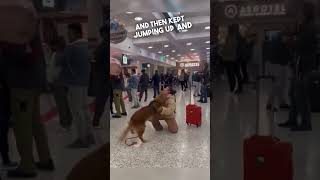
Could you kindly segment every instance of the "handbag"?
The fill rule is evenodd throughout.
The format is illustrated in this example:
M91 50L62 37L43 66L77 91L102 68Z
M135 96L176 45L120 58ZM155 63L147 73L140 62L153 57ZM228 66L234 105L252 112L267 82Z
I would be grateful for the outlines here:
M35 9L31 0L0 0L0 24L2 25L0 29L0 41L15 44L25 44L31 41L36 33L37 27L37 18Z

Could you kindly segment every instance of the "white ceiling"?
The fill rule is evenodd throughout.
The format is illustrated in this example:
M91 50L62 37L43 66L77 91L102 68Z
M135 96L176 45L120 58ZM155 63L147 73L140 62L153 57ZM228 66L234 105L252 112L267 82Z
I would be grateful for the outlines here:
M105 3L110 3L111 14L125 12L127 11L138 12L210 12L210 0L101 0Z
M126 25L126 29L129 31L128 35L130 39L132 39L133 44L138 47L146 50L151 53L155 53L159 55L169 55L169 59L173 61L179 61L183 60L183 57L189 57L184 59L190 59L194 60L198 59L203 60L207 60L209 50L207 49L211 45L208 43L210 40L210 30L204 28L210 26L210 12L192 12L180 13L180 15L185 15L186 21L190 21L193 25L191 29L188 30L188 32L172 33L165 33L161 35L157 36L150 36L146 38L133 39L133 34L135 34L135 27L136 23L141 23L134 20L135 17L141 17L144 19L140 22L146 22L166 17L161 13L138 13L128 14L125 12L117 13L111 14L111 18L115 18L122 23ZM165 48L164 45L169 45L169 47ZM187 43L192 43L192 45L187 45ZM147 48L152 46L152 49ZM162 53L157 53L162 50ZM192 52L191 49L195 49ZM176 52L171 52L174 50ZM193 57L198 56L200 57Z

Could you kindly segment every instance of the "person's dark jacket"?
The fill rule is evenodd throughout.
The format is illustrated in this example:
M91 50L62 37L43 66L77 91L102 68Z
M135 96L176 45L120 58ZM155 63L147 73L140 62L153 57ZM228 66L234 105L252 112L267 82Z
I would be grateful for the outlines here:
M160 78L159 74L155 74L152 78L153 86L158 87L160 83Z
M65 52L63 63L63 66L60 78L62 82L66 84L66 85L81 86L89 86L90 68L89 53L88 46L88 42L85 40L77 40L77 41L70 44L66 47Z
M149 80L150 80L148 75L145 73L143 73L140 78L140 79L139 83L140 87L144 89L144 88L148 88L149 84Z
M111 79L112 88L115 90L119 90L124 91L125 87L124 86L124 80L122 75L118 76L113 76Z
M205 71L202 76L202 84L206 86L209 85L210 81L210 73L207 71Z
M110 67L109 58L109 47L107 42L103 40L99 45L94 52L94 58L95 62L91 64L93 65L91 69L90 76L90 80L89 91L90 91L92 95L96 95L98 93L102 90L107 92L108 96L110 92L110 88L108 86L108 80L109 82L108 75L109 77L108 71Z
M315 25L313 23L310 23L302 25L301 31L298 35L297 42L297 48L298 56L300 56L300 62L299 67L301 68L298 70L304 74L310 72L316 68L316 56L317 46L316 29Z
M95 58L95 72L97 76L96 78L100 81L103 82L107 82L108 80L108 76L109 58L109 49L108 42L104 41L97 47L97 48L94 54Z
M283 66L288 65L292 58L290 50L288 46L279 39L272 41L271 55L269 61L272 64L285 65Z
M36 36L32 41L29 46L25 45L15 45L5 44L1 44L2 54L0 58L0 62L3 73L6 77L6 81L9 88L37 89L44 90L46 83L46 67L44 55L41 41L39 36Z
M268 61L272 58L271 53L272 55L272 45L271 41L267 41L267 40L263 42L263 49L262 54L263 58L263 62L267 62Z

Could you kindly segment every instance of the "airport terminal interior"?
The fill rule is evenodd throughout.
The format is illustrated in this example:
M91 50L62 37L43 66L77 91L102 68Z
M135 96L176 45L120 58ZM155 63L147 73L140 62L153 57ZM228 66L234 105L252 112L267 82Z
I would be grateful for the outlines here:
M123 42L118 44L111 44L111 56L116 57L118 53L121 57L126 53L128 60L128 65L123 66L131 74L131 69L136 69L137 74L145 67L146 72L151 79L155 71L159 71L159 75L164 76L163 85L172 84L177 91L176 98L176 119L179 129L177 134L171 134L169 131L155 132L150 122L148 123L144 137L149 141L140 148L127 147L123 142L119 143L118 139L132 115L137 110L131 108L134 104L129 102L129 97L125 100L128 116L124 116L119 119L112 118L110 124L110 151L111 149L110 164L111 168L209 168L210 156L210 100L205 103L199 103L200 98L196 89L196 84L189 80L189 86L185 91L181 91L181 86L178 78L184 69L191 74L202 71L201 67L204 62L208 62L210 55L210 20L209 13L202 12L196 13L144 13L125 12L117 14L111 14L111 17L126 25L129 37ZM192 22L192 27L184 32L183 30L155 36L151 36L143 38L135 38L135 26L140 23L163 19L167 17L181 16L185 16L185 22ZM190 104L190 101L201 106L203 124L198 128L195 126L187 126L185 118L185 109L186 105ZM151 87L148 91L148 97L145 103L145 95L142 100L141 106L146 106L153 99L154 93ZM194 156L193 152L197 152L197 156Z

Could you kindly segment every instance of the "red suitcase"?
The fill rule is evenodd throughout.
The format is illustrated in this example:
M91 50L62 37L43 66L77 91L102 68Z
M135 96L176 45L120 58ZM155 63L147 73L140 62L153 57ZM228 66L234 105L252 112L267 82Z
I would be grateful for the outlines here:
M186 123L189 125L196 125L197 127L201 126L202 120L201 107L194 104L190 104L186 106Z
M273 136L274 111L269 111L265 112L266 104L268 97L264 92L270 92L270 88L272 87L273 77L261 76L258 81L257 92L257 96L258 102L257 106L258 110L257 115L258 115L256 125L256 134L244 140L243 148L244 170L244 180L293 180L293 162L292 158L293 150L292 144L285 142L283 142Z
M293 168L292 155L293 149L291 144L289 143L280 142L280 140L270 136L257 136L257 135L249 138L244 141L244 180L293 180Z

